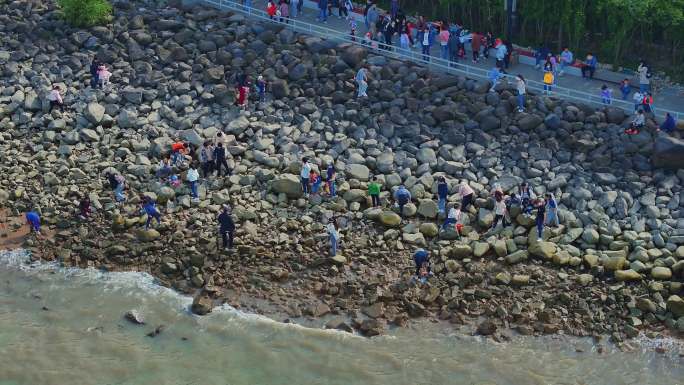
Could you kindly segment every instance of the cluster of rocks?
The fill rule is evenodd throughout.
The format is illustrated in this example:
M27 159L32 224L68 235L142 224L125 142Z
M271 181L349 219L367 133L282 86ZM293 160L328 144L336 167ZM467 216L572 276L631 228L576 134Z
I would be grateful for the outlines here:
M197 294L192 311L203 314L222 301L249 307L246 297L264 300L290 317L325 317L329 327L375 335L415 317L439 318L456 324L477 323L480 334L505 335L510 328L524 334L567 333L578 335L610 335L617 341L645 333L684 331L684 301L681 297L684 262L684 171L667 170L683 166L681 141L654 135L654 121L638 135L622 135L629 118L618 108L597 109L539 95L528 96L526 113L517 113L514 87L505 83L488 93L488 84L458 77L448 77L356 47L294 33L279 26L247 22L243 16L200 8L154 8L154 2L117 2L112 25L77 31L63 24L51 2L15 1L0 3L0 137L0 202L19 214L34 204L56 233L54 239L27 241L37 256L75 266L147 270L178 291ZM192 202L188 188L172 188L154 179L155 164L170 151L170 144L178 138L197 146L220 131L227 133L233 176L211 179L200 188L200 202ZM559 200L561 227L546 229L538 242L533 218L512 210L513 227L484 234L494 218L490 189L495 182L510 193L525 179L538 194L553 192ZM452 194L465 179L477 193L473 209L464 215L464 236L458 240L453 230L439 231L435 177L446 176ZM320 170L333 163L340 176L337 198L302 197L298 176L301 157L308 156ZM234 95L228 80L238 72L263 75L269 82L271 100L241 112L232 107ZM403 183L416 199L404 209L409 221L402 222L392 207L371 208L365 190L372 175L382 183L385 203L393 188ZM231 203L238 224L236 250L230 254L216 250L215 217L223 203ZM431 250L434 275L426 286L410 281L413 270L410 254L417 246ZM88 87L88 65L95 54L113 70L113 85L104 91ZM323 218L343 215L342 254L329 259ZM137 206L143 193L165 207L163 224L146 231ZM126 205L117 206L103 176L109 170L124 174L131 188ZM355 100L353 75L360 64L370 64L369 99ZM63 88L66 112L47 112L46 92L54 82ZM88 195L96 212L96 220L84 223L76 218L78 196Z

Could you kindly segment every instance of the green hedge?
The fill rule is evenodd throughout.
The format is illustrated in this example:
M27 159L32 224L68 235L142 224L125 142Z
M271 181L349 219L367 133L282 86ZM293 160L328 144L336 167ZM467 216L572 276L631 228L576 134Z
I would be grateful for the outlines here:
M67 22L76 27L88 27L100 24L104 24L108 22L112 13L112 5L106 0L57 0L63 16Z

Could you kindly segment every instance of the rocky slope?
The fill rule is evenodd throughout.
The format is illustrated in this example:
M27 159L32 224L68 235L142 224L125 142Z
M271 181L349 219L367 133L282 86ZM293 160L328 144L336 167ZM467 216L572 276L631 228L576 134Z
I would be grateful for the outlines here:
M513 87L501 83L496 93L487 93L488 84L430 73L425 69L351 47L297 34L277 26L246 22L243 16L219 13L210 9L154 8L153 2L115 2L115 20L108 26L76 31L63 24L50 1L0 1L0 102L0 201L18 215L33 203L56 232L54 239L28 241L37 258L57 259L70 266L147 270L171 287L197 295L194 311L202 313L221 300L266 313L325 318L330 326L375 335L392 325L405 325L411 317L439 318L457 325L475 323L480 333L506 337L510 328L524 334L563 333L578 335L610 335L616 342L644 331L650 334L684 331L684 301L680 298L684 268L684 172L653 168L654 122L640 135L627 137L621 133L628 118L618 109L600 110L534 94L527 99L527 113L516 113ZM200 188L201 202L192 202L186 187L174 190L154 179L154 165L169 152L171 142L179 138L197 145L221 129L229 135L234 176L212 179ZM489 189L497 181L507 192L526 179L538 194L555 192L560 204L561 227L545 230L543 242L537 242L532 219L513 212L515 227L484 235L493 218ZM467 180L476 192L475 209L465 217L467 237L456 241L452 232L439 232L435 196L437 175L445 175L454 193L459 180ZM338 199L302 198L297 177L300 158L307 155L322 169L333 162L341 178ZM364 190L371 174L383 182L384 195L403 182L415 198L408 223L400 224L391 207L371 209ZM271 82L271 100L241 112L233 108L232 76L243 71L254 77L260 73ZM217 252L215 216L223 202L232 204L239 226L235 252ZM435 275L426 286L411 283L411 252L418 246L431 250ZM137 204L144 192L166 206L162 225L144 232ZM112 84L106 91L90 89L88 66L95 53L113 69ZM341 257L328 259L324 222L331 215L343 216ZM103 174L113 168L125 175L131 188L126 206L117 207ZM355 100L353 79L357 65L370 64L369 100ZM66 112L47 113L46 93L53 82L65 91ZM77 195L88 193L96 210L96 220L85 223L77 220ZM659 165L677 167L676 138Z

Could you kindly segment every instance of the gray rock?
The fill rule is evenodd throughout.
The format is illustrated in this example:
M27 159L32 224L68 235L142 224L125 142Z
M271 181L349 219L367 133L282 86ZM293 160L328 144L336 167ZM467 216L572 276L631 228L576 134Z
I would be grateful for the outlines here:
M652 159L654 167L662 168L679 169L684 168L684 141L668 135L661 134L657 138L655 142Z

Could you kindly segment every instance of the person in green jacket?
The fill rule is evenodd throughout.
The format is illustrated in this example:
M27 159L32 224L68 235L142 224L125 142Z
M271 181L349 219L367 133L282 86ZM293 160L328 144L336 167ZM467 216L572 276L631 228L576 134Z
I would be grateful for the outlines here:
M371 182L368 185L368 194L370 195L372 202L372 206L375 207L380 206L380 197L379 199L380 191L380 185L377 181L377 179L374 175Z

